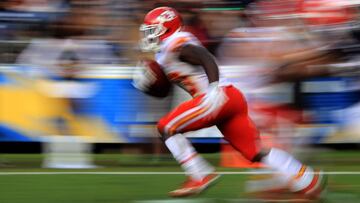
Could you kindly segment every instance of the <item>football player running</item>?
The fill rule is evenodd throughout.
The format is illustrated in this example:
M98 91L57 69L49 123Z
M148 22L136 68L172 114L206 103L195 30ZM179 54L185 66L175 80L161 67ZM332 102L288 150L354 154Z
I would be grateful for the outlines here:
M214 57L209 53L191 33L182 31L182 21L178 12L171 7L159 7L148 12L140 29L143 35L141 42L142 51L155 51L155 58L170 82L179 86L189 93L193 97L190 101L183 102L160 120L157 127L168 149L186 173L188 178L181 187L169 193L173 197L187 196L197 194L203 191L219 177L215 172L214 167L201 157L183 134L189 132L216 125L228 142L246 158L253 162L261 162L270 168L280 173L282 178L287 182L287 186L290 191L306 195L310 197L315 197L322 191L324 178L321 172L316 172L310 167L304 165L285 151L274 148L267 151L260 150L259 133L253 122L248 115L247 103L242 93L231 84L219 82L219 69ZM140 77L135 78L133 85L143 92L147 92L153 81L152 77Z

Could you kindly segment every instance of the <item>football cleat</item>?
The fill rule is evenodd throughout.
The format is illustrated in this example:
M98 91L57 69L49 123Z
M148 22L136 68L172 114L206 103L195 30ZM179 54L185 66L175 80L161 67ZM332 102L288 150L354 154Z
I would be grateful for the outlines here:
M208 188L210 186L214 184L216 180L221 176L217 174L211 174L209 175L208 175L201 180L200 181L191 179L192 178L187 179L180 188L170 192L169 195L172 197L184 197L194 195L196 195L202 192Z
M288 188L288 181L285 180L280 174L272 173L269 170L267 174L267 170L259 170L259 172L266 172L263 174L259 174L253 175L248 178L250 179L246 181L245 186L245 191L248 196L253 198L260 199L277 199L282 198L288 194L290 192Z
M301 180L297 179L297 180L288 181L280 174L263 174L252 176L252 178L246 182L246 186L245 188L248 195L253 198L260 199L273 200L282 201L311 202L319 200L323 197L326 191L327 182L327 178L322 171L312 171L312 170L307 173L306 172L302 173L302 177L305 177Z
M327 183L327 176L322 172L324 171L315 171L314 177L310 184L305 188L303 190L296 192L299 194L303 195L308 198L313 200L320 199L326 193Z

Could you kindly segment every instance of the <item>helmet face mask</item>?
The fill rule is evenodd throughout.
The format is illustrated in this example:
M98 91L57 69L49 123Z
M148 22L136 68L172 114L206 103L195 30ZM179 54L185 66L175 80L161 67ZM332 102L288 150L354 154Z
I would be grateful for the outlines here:
M140 45L142 51L159 51L160 47L160 36L164 34L166 32L166 28L164 28L162 24L158 24L150 25L142 24L140 27L141 38Z
M156 8L146 14L144 22L140 27L141 38L140 43L140 47L142 51L147 52L152 51L156 52L160 50L160 46L161 42L176 32L180 30L182 22L179 14L173 9L169 7L160 7Z

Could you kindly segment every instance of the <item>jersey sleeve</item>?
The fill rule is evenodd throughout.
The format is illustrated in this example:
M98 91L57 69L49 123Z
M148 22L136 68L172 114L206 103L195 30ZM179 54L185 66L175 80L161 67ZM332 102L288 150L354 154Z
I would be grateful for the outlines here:
M175 52L180 48L185 45L189 43L191 43L191 38L186 36L182 36L184 37L180 37L171 42L167 48L167 51L171 52Z

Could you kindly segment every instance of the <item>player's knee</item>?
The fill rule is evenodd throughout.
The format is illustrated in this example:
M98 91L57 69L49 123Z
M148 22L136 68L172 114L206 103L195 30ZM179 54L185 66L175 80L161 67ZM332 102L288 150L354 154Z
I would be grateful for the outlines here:
M163 118L162 120L161 118L157 124L157 128L160 134L162 139L165 140L173 135L170 135L172 134L167 133L165 129L166 129L166 124L167 126L168 122L167 120Z
M165 128L166 124L165 119L160 119L158 123L157 124L157 128L160 134L163 135L164 133Z

